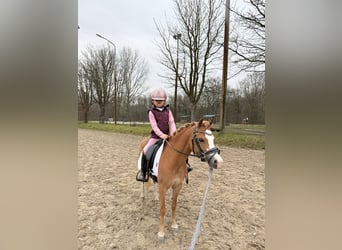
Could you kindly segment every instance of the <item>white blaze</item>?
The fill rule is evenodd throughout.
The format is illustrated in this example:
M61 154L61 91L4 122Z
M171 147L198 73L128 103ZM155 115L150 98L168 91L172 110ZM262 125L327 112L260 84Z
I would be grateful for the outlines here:
M214 136L211 130L206 130L205 133L205 137L207 138L209 146L209 149L211 149L215 147L214 140ZM215 153L214 158L217 162L217 168L221 168L222 162L223 164L223 159L221 157L218 153Z
M211 130L206 130L205 133L205 137L207 138L209 145L209 149L211 149L215 147L214 142L214 137Z

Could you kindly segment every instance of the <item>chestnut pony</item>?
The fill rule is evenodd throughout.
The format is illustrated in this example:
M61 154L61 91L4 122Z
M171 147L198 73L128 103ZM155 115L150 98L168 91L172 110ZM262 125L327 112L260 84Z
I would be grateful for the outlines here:
M164 240L164 222L166 210L165 205L165 196L168 189L172 187L171 224L172 229L177 230L178 226L176 222L176 215L177 199L187 173L186 159L190 156L195 156L208 163L209 167L214 168L220 168L223 161L219 154L219 149L214 144L214 137L210 129L212 122L203 120L202 119L198 122L188 123L179 128L176 134L168 139L165 143L163 151L159 162L158 173L159 200L160 202L160 222L158 236L160 240ZM140 146L140 152L147 141L145 139Z

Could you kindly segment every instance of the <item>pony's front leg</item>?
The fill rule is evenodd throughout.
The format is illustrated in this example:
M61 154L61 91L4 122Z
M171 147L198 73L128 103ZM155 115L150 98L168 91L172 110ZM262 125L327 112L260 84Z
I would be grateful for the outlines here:
M158 236L159 240L164 240L165 233L164 232L165 214L166 213L165 202L166 189L159 184L159 192L160 210L160 222Z
M178 226L176 222L176 213L177 203L178 195L182 187L182 183L181 183L174 187L173 186L172 201L172 205L171 220L172 224L171 225L172 229L176 230L176 231L178 230Z

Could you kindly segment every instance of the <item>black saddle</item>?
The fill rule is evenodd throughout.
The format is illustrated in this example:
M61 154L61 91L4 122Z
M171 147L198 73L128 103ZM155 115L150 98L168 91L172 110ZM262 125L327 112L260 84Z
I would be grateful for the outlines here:
M147 165L149 173L149 174L156 183L157 181L157 177L153 175L152 174L152 170L155 158L155 156L158 150L165 140L161 139L154 144L149 147L145 155L147 161Z

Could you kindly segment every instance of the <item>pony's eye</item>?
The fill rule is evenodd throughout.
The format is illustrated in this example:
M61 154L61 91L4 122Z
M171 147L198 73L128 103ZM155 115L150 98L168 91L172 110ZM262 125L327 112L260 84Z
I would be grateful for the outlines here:
M203 143L204 141L204 139L202 138L200 138L198 139L200 143Z

